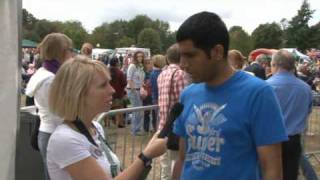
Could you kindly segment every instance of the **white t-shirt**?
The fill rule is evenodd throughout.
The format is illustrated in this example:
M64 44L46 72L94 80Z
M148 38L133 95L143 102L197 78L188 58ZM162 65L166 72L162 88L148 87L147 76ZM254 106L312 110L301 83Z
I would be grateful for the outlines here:
M127 71L127 80L132 80L134 82L135 88L140 89L144 81L145 75L145 74L142 68L140 67L136 67L138 66L134 64L130 64ZM129 83L127 87L129 88Z
M51 136L49 140L47 151L47 162L48 170L51 180L72 180L71 176L63 169L66 167L90 156L94 157L97 161L100 166L104 168L107 173L111 176L110 167L109 162L105 153L102 149L100 145L101 143L98 138L98 132L93 138L96 143L100 148L98 148L89 142L85 136L71 128L65 124L61 124L63 125L59 125ZM93 122L95 126L98 130L103 137L105 135L101 126L98 122ZM112 153L113 160L118 164L119 169L120 167L120 162L116 156L116 155Z

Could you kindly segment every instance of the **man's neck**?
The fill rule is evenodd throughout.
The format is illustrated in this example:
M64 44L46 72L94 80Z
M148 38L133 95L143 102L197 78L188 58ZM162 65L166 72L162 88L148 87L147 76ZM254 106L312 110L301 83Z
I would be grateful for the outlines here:
M209 81L205 83L212 86L217 86L222 84L230 78L232 77L232 75L237 71L233 69L227 64L226 65L222 67L224 68L220 68L215 77L216 78L214 78Z
M293 74L293 72L286 70L282 69L278 69L275 74L283 73L282 74L284 73L289 74Z

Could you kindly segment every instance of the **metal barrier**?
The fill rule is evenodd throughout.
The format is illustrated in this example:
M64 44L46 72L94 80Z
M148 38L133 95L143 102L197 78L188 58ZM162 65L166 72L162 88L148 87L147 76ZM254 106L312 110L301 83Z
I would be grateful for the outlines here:
M134 160L139 153L141 152L153 135L153 131L145 132L142 136L138 136L132 135L130 127L131 113L140 111L145 112L150 111L149 115L151 116L153 110L158 110L158 105L153 105L149 106L145 106L129 108L113 110L103 113L98 116L96 120L104 126L107 139L111 146L113 150L117 155L121 161L123 168L127 168ZM161 170L160 163L159 159L153 159L153 167L147 179L151 180L156 180L160 179L161 174ZM118 128L116 124L110 123L105 122L111 122L111 118L118 114L123 114L125 117L125 128ZM152 119L150 116L149 129L150 129Z
M320 173L319 169L320 167L320 118L320 96L319 94L315 95L314 93L313 98L313 105L312 112L309 117L307 125L307 127L303 136L303 147L305 155L306 156L304 157L308 159L308 161L315 171L315 172L318 176Z

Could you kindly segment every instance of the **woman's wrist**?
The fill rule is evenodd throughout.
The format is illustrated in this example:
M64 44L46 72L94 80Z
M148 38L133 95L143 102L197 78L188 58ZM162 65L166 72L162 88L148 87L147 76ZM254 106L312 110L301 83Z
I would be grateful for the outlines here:
M142 152L145 156L151 159L153 158L152 154L153 153L148 150L148 149L144 149Z

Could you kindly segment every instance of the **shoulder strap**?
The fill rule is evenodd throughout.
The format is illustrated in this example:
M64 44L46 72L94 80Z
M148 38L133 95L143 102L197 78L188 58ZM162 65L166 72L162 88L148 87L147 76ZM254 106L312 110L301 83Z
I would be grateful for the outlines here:
M171 92L173 89L173 83L172 83L175 73L180 69L176 69L172 74L170 80L170 87L168 95L169 95L169 101L168 105L169 107L167 108L170 108L171 98Z
M80 119L77 117L75 121L72 122L77 128L80 132L82 134L88 139L90 143L91 143L97 147L98 147L98 146L94 140L93 139L88 130Z
M112 157L111 154L112 151L110 146L103 137L94 124L92 124L98 134L99 141L101 142L101 147L105 153L110 164L110 169L112 176L112 177L116 177L118 173L118 168L120 171L120 169ZM97 147L99 147L94 140L90 134L88 130L80 119L77 117L75 121L72 122L77 128L80 132L82 134L93 144Z
M111 154L112 153L112 149L108 142L106 140L101 134L94 124L92 125L95 127L96 131L98 134L99 141L101 142L101 147L105 153L110 164L110 168L111 174L113 178L117 176L119 171L121 170L121 166L120 168L118 165L114 160Z

